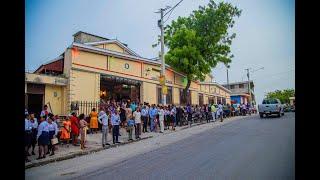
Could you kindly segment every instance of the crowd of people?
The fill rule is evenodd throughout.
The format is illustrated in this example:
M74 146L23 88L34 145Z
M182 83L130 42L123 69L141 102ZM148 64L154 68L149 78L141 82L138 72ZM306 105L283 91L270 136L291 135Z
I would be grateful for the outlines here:
M187 124L191 125L196 120L216 121L218 119L222 120L227 117L238 115L238 112L243 113L250 112L250 105L246 105L242 104L237 106L228 104L225 106L220 103L217 105L212 104L198 105L193 106L189 104L187 106L165 105L158 105L146 103L139 103L127 101L118 102L112 101L101 102L98 112L94 107L89 115L81 114L78 117L76 112L72 112L66 119L60 121L59 116L55 115L48 111L46 104L41 112L39 120L36 119L34 113L25 112L25 156L26 162L29 162L28 156L35 155L34 149L37 143L39 148L38 159L46 158L46 155L53 156L56 148L55 145L59 143L63 145L69 146L69 144L85 149L85 147L87 133L98 133L100 130L102 135L101 140L102 146L110 145L107 141L108 133L112 134L112 140L113 144L119 143L120 129L125 128L128 135L128 141L133 141L133 131L136 139L140 139L141 133L154 132L164 133L165 129L174 131L177 125L181 126ZM79 144L79 135L80 137L80 145Z

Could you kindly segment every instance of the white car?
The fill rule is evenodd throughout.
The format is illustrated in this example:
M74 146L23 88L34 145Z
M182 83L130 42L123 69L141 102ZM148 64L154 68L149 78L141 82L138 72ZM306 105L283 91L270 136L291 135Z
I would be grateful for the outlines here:
M261 118L263 118L265 114L267 116L275 114L279 117L281 117L281 115L284 115L284 110L283 106L280 101L279 99L264 99L262 103L258 105L258 109L260 117Z

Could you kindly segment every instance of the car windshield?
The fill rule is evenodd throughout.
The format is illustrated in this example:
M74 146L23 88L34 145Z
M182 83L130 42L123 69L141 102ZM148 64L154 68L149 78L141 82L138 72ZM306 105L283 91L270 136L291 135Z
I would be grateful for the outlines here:
M267 99L263 100L262 104L276 104L279 102L275 99Z

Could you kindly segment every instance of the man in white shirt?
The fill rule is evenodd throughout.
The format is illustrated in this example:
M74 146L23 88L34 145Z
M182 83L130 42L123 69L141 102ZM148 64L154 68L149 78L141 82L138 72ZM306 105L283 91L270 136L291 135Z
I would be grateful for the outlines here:
M102 146L105 147L105 145L109 145L111 144L107 143L108 125L108 116L102 109L99 114L98 120L101 125L102 123Z
M223 121L223 107L221 103L221 101L218 106L218 110L217 111L219 114L219 116L221 120L222 123Z
M135 110L137 111L134 111L133 115L135 122L135 137L136 139L140 139L141 129L141 116L140 107L139 107Z

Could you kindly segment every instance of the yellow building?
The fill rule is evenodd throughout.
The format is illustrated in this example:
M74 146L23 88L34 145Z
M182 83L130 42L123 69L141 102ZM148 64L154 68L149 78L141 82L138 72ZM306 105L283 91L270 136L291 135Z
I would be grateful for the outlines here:
M53 72L64 76L66 80L66 84L60 87L51 88L51 83L45 86L52 90L47 90L49 95L57 91L63 96L58 100L47 96L45 92L45 103L47 103L46 98L50 103L53 109L58 109L55 111L63 114L72 111L71 106L83 102L99 102L101 99L106 101L111 98L116 100L125 99L131 99L132 101L145 102L152 104L160 104L162 92L159 80L161 65L160 61L143 58L127 47L127 45L117 40L113 40L83 32L80 31L74 35L74 41L58 59L52 61L51 67L44 65L35 72L39 74L46 73L52 74ZM222 86L213 82L213 76L207 75L205 82L192 82L189 91L189 101L193 104L204 104L221 102L225 104L230 102L230 91ZM181 98L185 83L185 76L166 65L166 86L168 86L167 104L184 104L187 102L181 102Z

